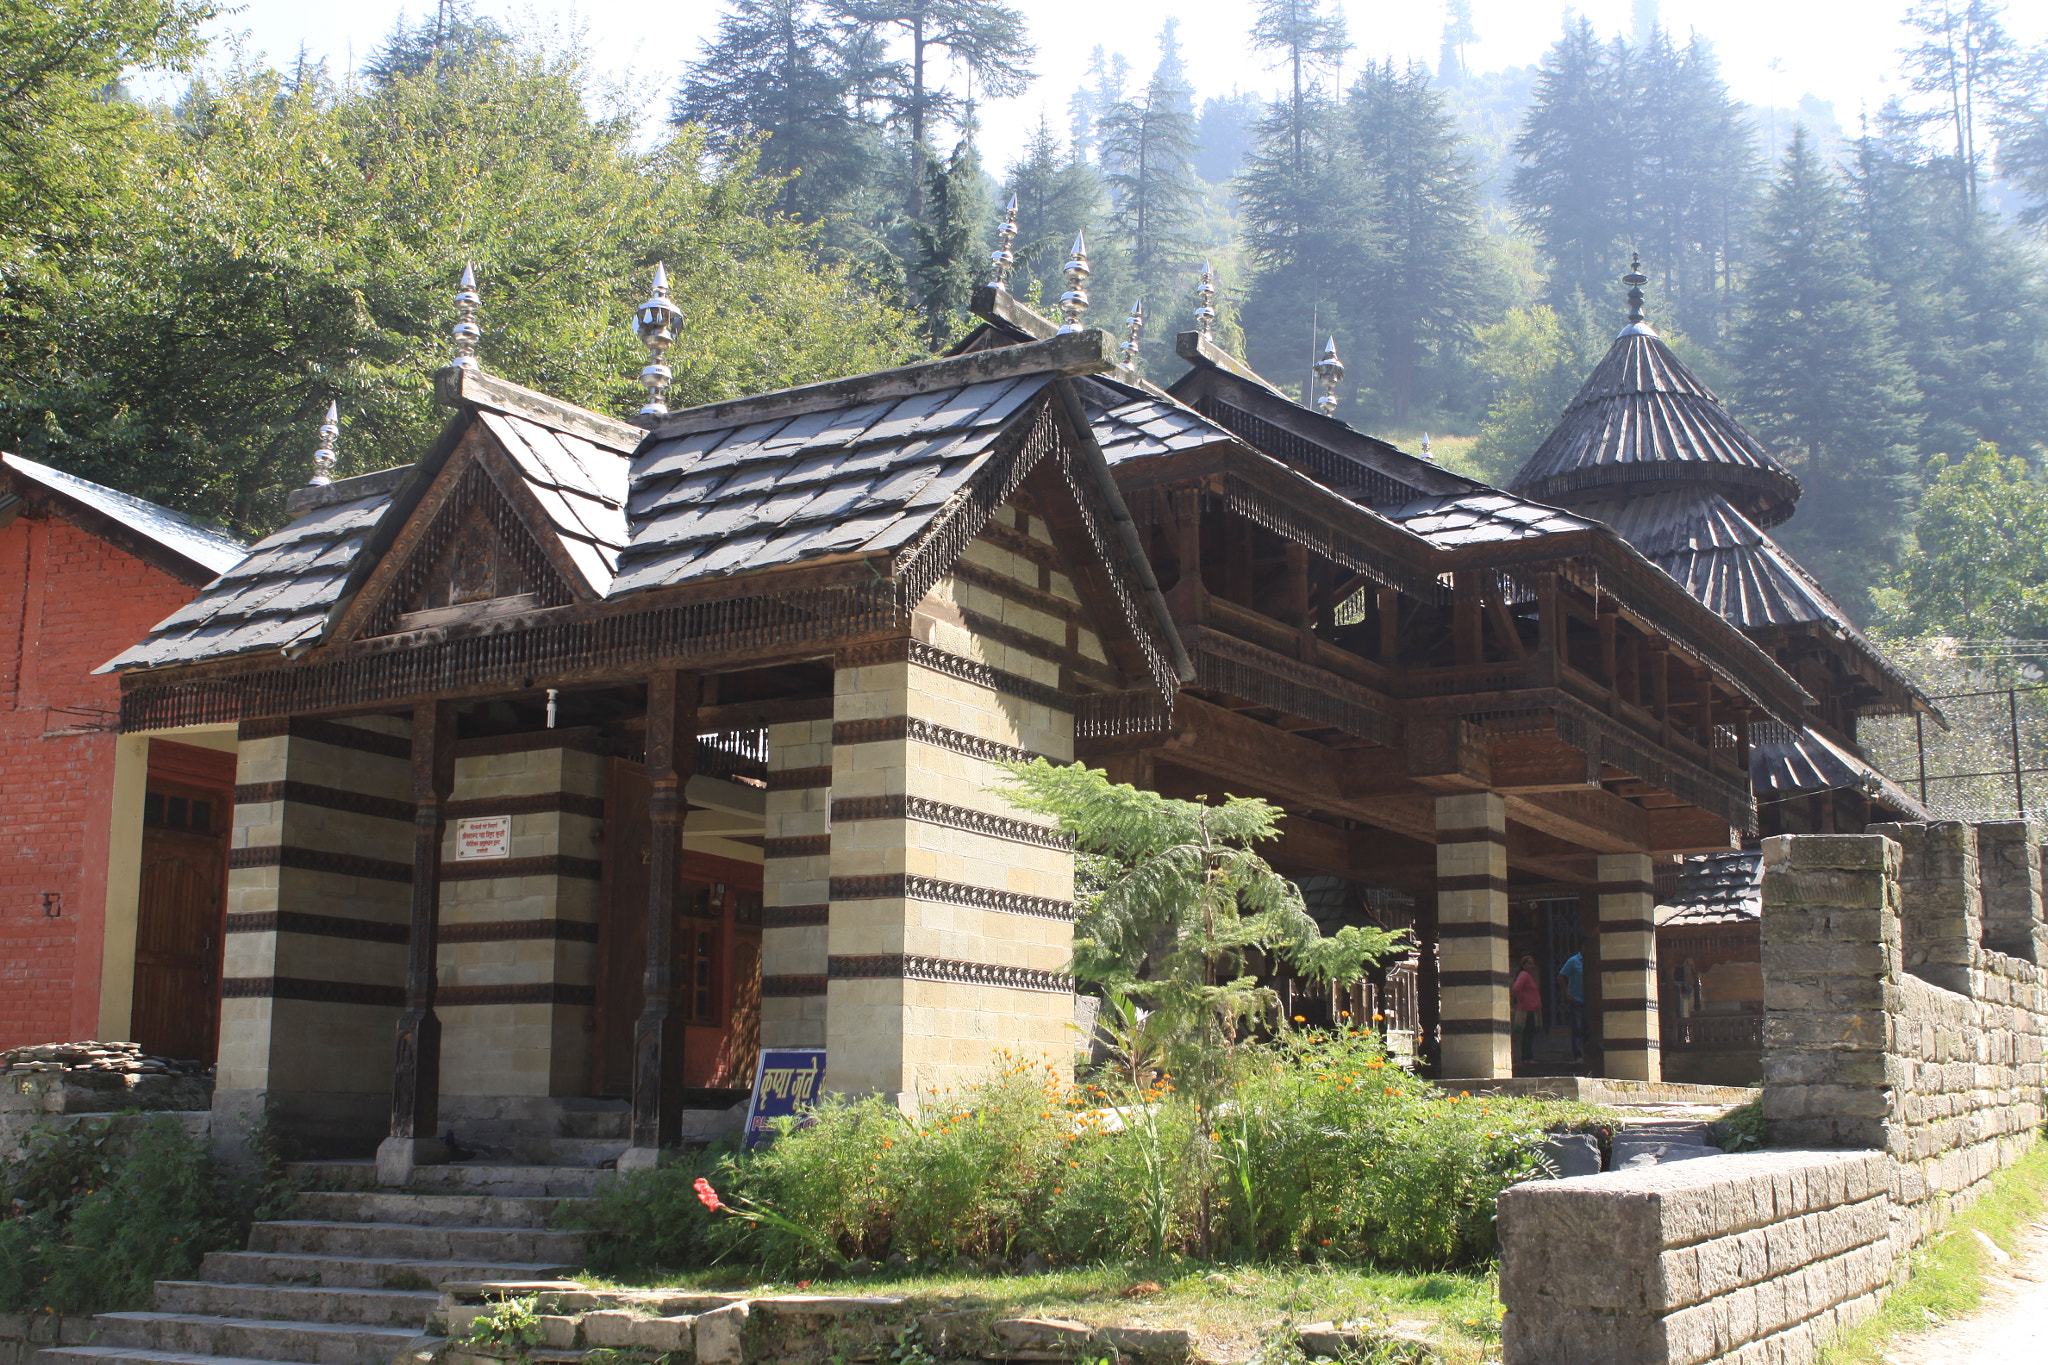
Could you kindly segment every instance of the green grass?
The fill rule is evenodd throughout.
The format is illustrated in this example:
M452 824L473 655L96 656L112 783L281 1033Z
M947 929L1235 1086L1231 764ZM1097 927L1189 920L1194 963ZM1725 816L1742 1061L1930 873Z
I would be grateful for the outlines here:
M2048 1142L2042 1142L2024 1159L1992 1178L1987 1194L1940 1233L1912 1252L1913 1272L1907 1284L1892 1295L1876 1316L1840 1337L1822 1354L1823 1365L1879 1365L1884 1348L1898 1336L1926 1330L1930 1325L1968 1313L1982 1301L1985 1278L1994 1261L1973 1232L1981 1231L2009 1253L2016 1249L2018 1232L2048 1209Z
M1213 1360L1245 1360L1258 1353L1261 1343L1284 1326L1333 1319L1352 1319L1422 1331L1438 1342L1445 1365L1476 1365L1497 1355L1501 1309L1495 1276L1487 1269L1416 1274L1382 1272L1346 1265L1220 1265L1179 1262L1061 1269L1038 1275L903 1275L886 1269L871 1276L805 1285L816 1292L900 1295L940 1308L989 1312L992 1317L1070 1317L1096 1326L1137 1325L1184 1328L1195 1334L1199 1353ZM744 1290L752 1295L797 1292L796 1282L762 1283L736 1271L711 1271L662 1278L658 1287L703 1290ZM1158 1292L1125 1294L1147 1284ZM608 1287L649 1288L646 1284L616 1284Z

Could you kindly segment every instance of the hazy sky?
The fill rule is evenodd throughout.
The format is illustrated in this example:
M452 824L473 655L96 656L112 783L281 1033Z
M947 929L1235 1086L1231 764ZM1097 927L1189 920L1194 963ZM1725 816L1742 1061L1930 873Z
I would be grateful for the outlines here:
M1844 127L1853 128L1860 107L1875 108L1892 92L1906 0L1662 0L1662 22L1677 35L1697 31L1715 44L1736 97L1760 105L1794 106L1808 92L1833 104ZM1162 18L1177 16L1192 76L1204 95L1232 88L1269 89L1277 77L1244 44L1253 4L1243 0L1013 0L1029 17L1039 50L1038 79L1024 96L984 108L984 157L993 170L1006 162L1044 109L1063 133L1066 97L1079 82L1094 44L1125 53L1139 73L1150 72ZM715 24L717 0L680 0L660 7L641 0L478 0L477 10L523 24L554 21L584 26L602 68L633 73L655 111L663 107L679 71ZM356 0L343 4L310 5L304 0L248 0L215 28L219 33L245 32L253 46L284 62L304 44L314 56L327 56L336 70L358 63L402 11L418 17L433 0ZM1437 0L1345 0L1356 61L1386 55L1436 62L1444 6ZM1467 51L1474 70L1536 62L1558 32L1565 7L1549 0L1472 0L1479 42ZM1573 8L1589 16L1604 36L1630 25L1631 0L1585 0ZM2048 3L2012 4L2006 18L2016 37L2035 42L2048 35Z

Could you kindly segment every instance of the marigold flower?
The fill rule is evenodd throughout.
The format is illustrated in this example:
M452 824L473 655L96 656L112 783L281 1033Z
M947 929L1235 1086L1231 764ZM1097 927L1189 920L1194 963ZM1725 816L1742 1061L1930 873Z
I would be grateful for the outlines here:
M715 1212L720 1210L723 1206L718 1194L706 1177L700 1177L695 1180L693 1187L697 1197L708 1210Z
M1293 1016L1293 1021L1297 1024L1302 1024L1306 1023L1305 1016L1299 1015Z

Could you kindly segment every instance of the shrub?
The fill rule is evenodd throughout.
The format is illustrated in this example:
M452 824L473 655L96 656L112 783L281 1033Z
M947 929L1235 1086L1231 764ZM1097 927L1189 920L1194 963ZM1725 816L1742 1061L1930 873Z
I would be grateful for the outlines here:
M217 1170L208 1151L169 1116L153 1116L126 1133L107 1120L89 1121L60 1132L39 1133L27 1157L0 1167L0 1311L50 1311L79 1315L149 1307L155 1280L190 1277L206 1252L242 1245L251 1218L277 1215L287 1208L289 1197L265 1128L252 1135L259 1166L254 1177L232 1178Z
M1447 1095L1395 1065L1372 1033L1288 1034L1273 1043L1239 1045L1213 1103L1180 1093L1170 1075L1076 1086L1052 1068L1015 1059L968 1093L930 1096L915 1119L880 1100L826 1099L801 1126L785 1119L766 1149L708 1154L694 1165L623 1179L582 1217L593 1232L593 1267L609 1273L742 1261L774 1275L802 1275L829 1259L904 1257L928 1264L963 1256L1014 1262L1033 1252L1056 1264L1177 1256L1367 1260L1398 1268L1433 1269L1481 1260L1492 1253L1494 1201L1505 1186L1541 1173L1540 1149L1547 1130L1594 1122L1594 1112L1579 1106ZM691 1187L701 1174L742 1217L709 1215ZM746 1214L770 1209L796 1229Z

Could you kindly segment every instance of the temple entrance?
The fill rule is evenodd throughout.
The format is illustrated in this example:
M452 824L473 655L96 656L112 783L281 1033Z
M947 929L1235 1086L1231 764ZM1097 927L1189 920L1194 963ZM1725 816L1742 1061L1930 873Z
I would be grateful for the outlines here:
M684 1084L701 1089L738 1089L749 1086L758 1043L762 869L759 864L686 850L682 860L674 939L675 1010L686 1020ZM648 811L650 784L641 765L616 759L611 764L607 801L603 894L601 905L594 1092L604 1098L631 1098L635 1024L645 1004L644 978L651 833Z
M148 1054L209 1063L216 1057L220 1014L219 980L223 947L228 827L232 815L235 755L158 739L151 743L146 790L131 1017L131 1037Z

